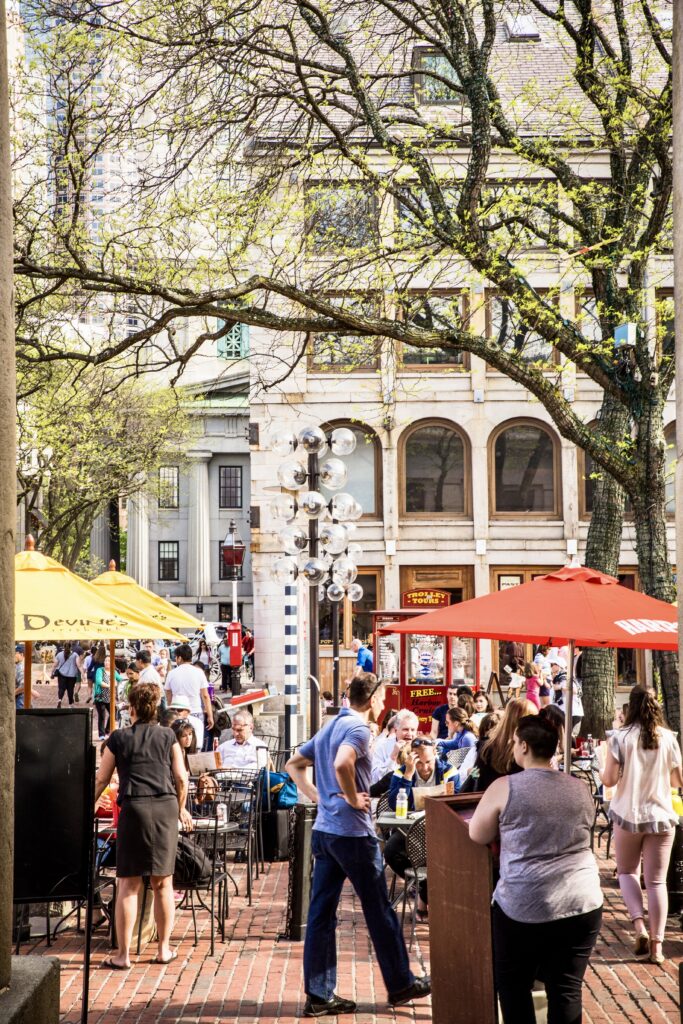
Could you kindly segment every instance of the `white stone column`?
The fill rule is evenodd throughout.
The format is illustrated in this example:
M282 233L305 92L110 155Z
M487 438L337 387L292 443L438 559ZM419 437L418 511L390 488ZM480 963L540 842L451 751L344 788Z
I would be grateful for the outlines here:
M108 564L110 556L110 539L109 524L106 509L98 515L93 524L90 536L90 548L91 558L96 560L103 565L104 569L108 569ZM130 523L130 501L129 503L129 525ZM130 524L129 526L129 539L130 537ZM120 569L119 565L116 569Z
M126 573L131 576L143 587L149 588L149 563L150 559L149 544L149 519L146 493L142 489L127 500L127 546Z
M186 588L187 596L199 598L209 597L211 593L211 554L210 531L209 481L208 464L212 453L205 451L195 451L188 454L191 466L189 501Z

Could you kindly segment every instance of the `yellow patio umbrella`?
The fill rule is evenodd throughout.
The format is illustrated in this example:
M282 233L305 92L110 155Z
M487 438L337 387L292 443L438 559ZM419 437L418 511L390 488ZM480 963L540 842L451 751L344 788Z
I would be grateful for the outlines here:
M93 586L104 589L118 600L126 603L150 617L161 627L196 629L201 628L202 624L198 619L151 591L143 587L133 578L116 570L116 563L112 560L109 564L109 570L101 574L91 581Z
M166 626L162 627L155 620L86 581L52 558L34 550L35 540L30 535L26 540L26 550L15 555L15 641L25 642L25 679L29 681L25 693L25 707L31 707L31 647L36 640L69 640L75 637L110 641L110 658L113 667L116 639L169 638L184 641L185 637ZM115 708L115 684L110 688L113 723Z

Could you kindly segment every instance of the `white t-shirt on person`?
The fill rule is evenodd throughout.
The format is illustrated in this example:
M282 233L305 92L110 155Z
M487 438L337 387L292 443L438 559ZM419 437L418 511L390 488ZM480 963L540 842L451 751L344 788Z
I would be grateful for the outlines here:
M654 749L645 749L640 742L640 725L634 724L614 731L608 739L608 750L621 766L621 772L609 810L610 818L619 826L629 832L652 833L664 832L674 828L678 823L678 817L673 807L670 777L673 769L681 766L681 751L675 734L667 728L658 728L659 746Z
M163 689L162 681L160 676L156 669L150 665L148 665L140 672L138 682L141 683L155 684Z
M198 667L185 663L169 671L166 678L165 687L171 694L171 703L179 696L186 697L190 704L191 715L202 715L202 705L200 691L206 688L207 683L205 673Z

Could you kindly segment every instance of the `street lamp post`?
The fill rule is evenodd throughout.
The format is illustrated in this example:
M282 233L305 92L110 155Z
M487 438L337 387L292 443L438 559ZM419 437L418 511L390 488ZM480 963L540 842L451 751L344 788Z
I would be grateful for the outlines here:
M238 615L237 598L237 582L243 579L243 567L246 549L237 531L235 521L231 520L222 545L222 559L227 578L232 582L232 620L229 626L228 633L231 675L231 692L234 697L240 694L240 678L239 673L242 662L242 643L241 626Z
M328 435L319 427L306 427L296 435L289 431L278 432L271 439L271 446L278 455L287 456L301 449L307 454L307 462L285 462L278 469L278 480L284 491L272 504L273 514L287 523L279 535L286 553L273 564L273 577L287 586L300 576L309 584L309 640L311 684L310 699L310 733L317 731L320 723L318 691L319 669L319 601L326 596L332 606L333 673L335 704L339 704L339 622L338 605L346 596L353 602L361 599L363 590L355 581L358 570L354 559L362 553L359 545L350 543L351 523L362 515L362 507L349 493L335 493L329 500L318 488L331 492L339 492L347 481L347 468L338 456L351 454L356 446L356 435L346 427L335 428ZM292 734L292 724L288 719L296 713L294 700L286 703L285 736ZM320 463L329 446L333 454Z

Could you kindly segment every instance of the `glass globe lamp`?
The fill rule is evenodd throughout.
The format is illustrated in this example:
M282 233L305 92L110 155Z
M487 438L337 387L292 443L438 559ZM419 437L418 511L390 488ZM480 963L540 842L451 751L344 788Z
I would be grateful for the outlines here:
M308 475L306 467L301 462L296 462L284 463L278 467L277 474L278 481L281 486L289 490L298 490L306 486L308 479Z
M331 457L321 464L319 472L320 482L322 486L329 490L338 490L346 484L348 474L346 465L339 459L335 457Z
M271 512L274 518L289 521L293 519L296 513L296 503L292 495L286 494L281 494L274 498L270 506Z
M359 602L363 597L364 592L362 586L355 582L348 586L346 593L350 601L353 603Z
M308 535L300 526L292 525L281 530L279 535L284 551L289 555L296 555L305 550L308 544Z
M328 572L328 568L323 560L316 558L310 558L305 563L301 570L301 574L310 585L318 585L326 579Z
M297 440L292 430L275 429L270 436L269 443L271 450L281 457L286 457L294 452L297 445Z
M345 551L348 541L348 535L344 526L338 523L326 523L320 528L319 535L320 543L324 550L333 555L338 555Z
M349 513L352 513L356 500L352 495L346 492L339 492L332 497L331 506L332 516L341 522L345 522L351 518Z
M357 577L358 571L356 563L350 558L343 556L335 561L332 567L332 576L334 581L345 587L353 583Z
M351 559L358 563L363 553L363 548L358 542L351 542L347 544L346 553ZM347 534L349 532L347 528Z
M326 593L328 600L335 603L342 601L345 595L344 587L336 582L333 582L328 585Z
M285 584L293 582L297 577L299 571L296 562L293 558L287 556L283 556L276 559L272 564L271 573L273 579L280 583Z
M299 446L308 454L313 454L322 455L327 449L327 443L325 435L322 429L316 426L308 426L299 431L297 438Z
M306 491L299 497L299 507L308 519L318 519L326 506L326 499L320 492L314 491Z
M362 517L363 513L362 507L358 501L354 499L353 505L348 518L352 521L357 521Z
M330 446L334 455L343 457L352 454L357 445L357 441L356 436L351 429L344 427L338 427L333 430L330 439Z

